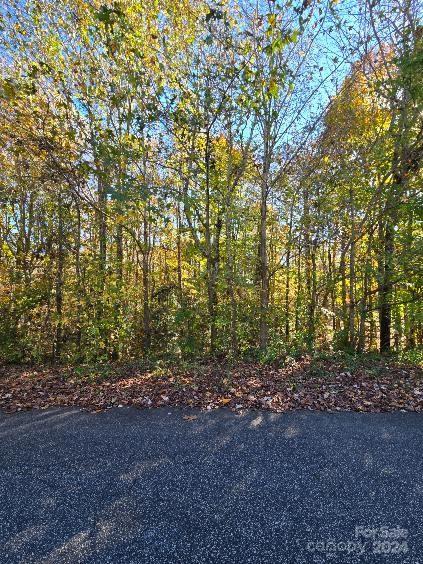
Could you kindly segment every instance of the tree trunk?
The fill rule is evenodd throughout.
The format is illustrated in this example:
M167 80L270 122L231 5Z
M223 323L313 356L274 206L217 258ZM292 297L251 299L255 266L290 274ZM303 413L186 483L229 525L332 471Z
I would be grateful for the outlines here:
M380 269L381 273L381 281L379 293L379 304L380 344L380 352L385 353L389 353L391 349L391 303L392 281L392 261L394 249L394 229L391 221L388 218L381 227L380 231L381 235L382 257Z
M76 323L76 340L79 360L82 356L82 327L81 329L82 306L81 301L83 288L82 283L81 260L81 212L78 199L75 200L77 219L75 243L76 253L75 258L76 280L77 290L78 294L77 298Z
M305 278L307 297L307 316L306 339L307 345L310 350L314 347L315 337L315 319L316 297L316 272L315 249L315 245L310 230L310 221L309 198L308 188L305 188L304 193L304 217L303 215L304 231L305 259Z
M212 238L211 216L211 194L210 177L211 143L209 130L207 130L205 149L206 193L205 214L205 239L206 247L207 279L208 311L209 318L210 340L210 352L214 354L217 344L217 325L216 321L218 300L217 291L217 286L220 258L219 248L222 223L219 215L216 221L216 228L214 238Z
M181 232L182 226L181 217L180 204L178 200L176 211L177 227L177 231L176 235L177 239L177 276L178 290L179 306L183 308L183 294L182 271L182 249Z
M286 272L285 295L285 337L287 342L289 341L290 333L290 310L289 306L290 292L290 270L291 248L292 231L293 217L293 204L290 209L289 228L287 245L286 266Z
M149 350L151 345L151 329L150 324L151 320L150 309L150 270L149 266L150 250L150 239L148 215L147 204L144 211L143 226L143 242L142 265L143 302L143 347L145 352Z
M232 198L230 182L230 175L228 171L228 177L225 210L225 231L226 253L226 282L229 301L230 331L230 351L232 356L236 356L238 351L237 332L237 311L235 294L234 275L233 239L232 212Z
M259 345L262 350L266 349L268 342L268 317L269 295L269 280L267 246L267 200L269 188L270 158L269 146L270 142L269 137L269 128L266 123L264 135L264 154L261 184L260 217L259 236L259 260L260 282L260 316Z
M301 245L299 241L298 247L297 268L296 276L297 286L296 291L295 314L295 333L298 334L300 325L301 317L301 313L302 289L302 284L301 261Z
M347 295L346 272L345 250L346 238L343 234L341 245L340 272L341 280L341 292L342 314L342 335L341 346L344 347L347 345L348 337L348 318Z
M360 316L358 341L357 348L358 352L362 353L364 351L366 342L366 330L367 308L371 266L371 258L370 260L372 249L372 236L370 236L369 241L367 247L367 256L364 267L363 282L363 294L361 299L359 308L360 310Z
M99 171L98 182L98 192L97 196L98 200L98 210L97 214L98 228L98 242L99 256L98 260L99 274L99 289L97 299L97 321L99 329L99 332L102 338L102 347L100 344L103 353L107 353L108 349L108 337L106 329L104 327L104 295L106 279L107 244L106 204L107 198L104 182Z
M56 324L54 354L54 359L59 361L62 349L63 327L63 292L64 254L64 242L63 207L63 203L61 195L59 190L59 194L57 202L58 218L57 245L57 265L55 287Z
M355 346L355 246L356 248L355 239L355 213L354 194L352 188L350 188L350 201L351 233L350 255L349 268L349 289L348 320L348 344L353 350Z

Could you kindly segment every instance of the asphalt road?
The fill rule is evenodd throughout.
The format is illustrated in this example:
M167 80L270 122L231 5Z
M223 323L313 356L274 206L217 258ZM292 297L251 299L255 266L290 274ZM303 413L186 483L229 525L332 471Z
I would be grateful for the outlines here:
M155 563L231 563L395 562L423 564L423 414L405 413L377 414L296 412L284 415L250 411L238 416L225 410L204 413L163 409L146 411L118 408L94 415L74 409L54 409L0 416L0 563ZM187 413L199 416L193 422L182 419Z

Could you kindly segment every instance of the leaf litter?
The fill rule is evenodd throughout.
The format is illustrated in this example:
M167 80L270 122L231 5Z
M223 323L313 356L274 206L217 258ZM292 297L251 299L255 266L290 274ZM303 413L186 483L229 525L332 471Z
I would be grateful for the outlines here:
M423 411L423 371L419 366L398 364L387 360L359 363L352 369L347 369L342 362L331 358L318 361L306 356L282 366L277 366L240 362L231 366L218 361L184 368L175 366L157 371L131 365L107 365L107 379L99 377L81 377L75 368L69 367L0 365L0 408L9 413L34 408L44 409L54 406L76 406L96 412L112 407L134 406L139 408L176 407L198 408L208 410L224 407L236 410L249 408L280 412L300 409L326 411L345 411L374 412L402 410L407 411ZM185 421L193 421L195 416L184 416Z

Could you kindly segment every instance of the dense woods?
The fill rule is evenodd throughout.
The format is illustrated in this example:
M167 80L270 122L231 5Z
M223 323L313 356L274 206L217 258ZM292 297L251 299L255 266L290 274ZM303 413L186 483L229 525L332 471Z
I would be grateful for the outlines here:
M148 357L190 358L208 355L270 359L299 350L334 349L383 352L413 350L423 345L421 204L423 141L423 30L418 0L280 1L129 0L110 2L95 0L3 0L0 4L0 354L2 360L80 362Z

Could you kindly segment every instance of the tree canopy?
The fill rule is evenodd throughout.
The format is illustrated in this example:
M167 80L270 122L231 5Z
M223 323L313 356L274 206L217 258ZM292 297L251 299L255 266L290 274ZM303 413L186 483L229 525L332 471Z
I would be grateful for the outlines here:
M207 355L273 357L295 350L338 348L358 351L411 349L422 345L422 254L421 203L423 143L423 29L417 0L313 0L309 1L239 0L131 0L106 2L98 0L10 0L0 5L0 357L10 361L51 359L70 362L162 356L189 358Z

